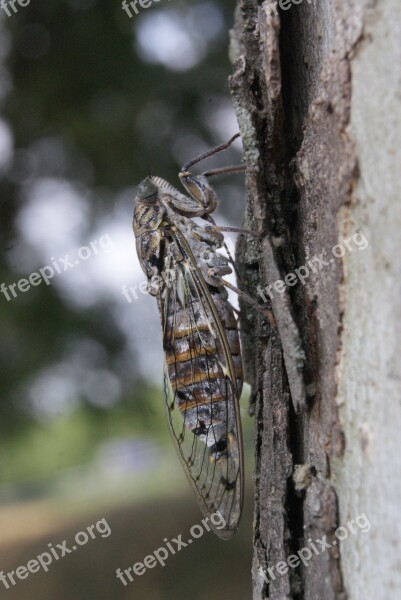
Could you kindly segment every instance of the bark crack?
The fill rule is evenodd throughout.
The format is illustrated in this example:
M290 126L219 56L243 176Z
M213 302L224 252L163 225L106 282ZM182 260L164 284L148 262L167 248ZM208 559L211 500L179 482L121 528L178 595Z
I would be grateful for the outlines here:
M342 264L339 260L322 273L311 266L315 256L322 256L338 243L340 210L349 203L356 174L354 149L347 133L351 98L349 54L361 36L362 24L359 12L349 15L348 27L339 29L340 16L350 9L337 0L330 3L293 5L291 10L274 15L267 1L239 0L230 51L233 69L230 85L244 146L245 159L252 170L247 176L246 226L262 233L263 242L239 240L237 255L243 281L251 295L260 298L274 315L276 325L271 327L247 307L243 307L242 336L246 375L253 388L251 410L256 414L255 547L253 567L254 599L343 599L344 595L338 550L315 557L313 569L300 566L281 575L274 571L279 561L284 561L304 546L309 538L332 536L338 521L337 496L331 477L330 460L344 451L344 440L338 418L336 370L342 319L341 300ZM277 292L273 285L308 264L308 279Z

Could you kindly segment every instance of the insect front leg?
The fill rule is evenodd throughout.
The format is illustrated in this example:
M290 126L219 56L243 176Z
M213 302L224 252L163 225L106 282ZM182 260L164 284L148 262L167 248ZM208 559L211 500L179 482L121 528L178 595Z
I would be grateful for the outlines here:
M204 209L204 216L214 212L218 204L217 196L213 188L206 177L223 173L243 171L247 168L244 165L213 170L200 175L192 175L189 170L191 166L212 156L228 148L241 134L237 133L229 140L196 157L184 165L179 173L179 177L183 185L192 198Z
M203 214L198 216L204 216L214 212L217 207L218 203L217 195L206 176L202 175L193 175L187 171L180 171L179 177L184 187L191 196L203 210Z

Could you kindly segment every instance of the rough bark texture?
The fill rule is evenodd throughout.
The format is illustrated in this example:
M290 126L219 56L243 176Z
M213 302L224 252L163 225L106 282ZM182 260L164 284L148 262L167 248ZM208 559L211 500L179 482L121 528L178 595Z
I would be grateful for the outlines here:
M400 387L400 352L396 352L400 307L400 249L399 170L401 165L399 144L401 115L400 34L401 13L400 0L304 0L299 6L286 1L287 10L275 10L271 3L239 0L231 42L232 77L230 83L248 164L246 225L262 233L263 242L240 240L238 258L247 289L265 301L274 318L269 322L243 306L243 341L247 375L253 387L252 408L256 421L255 525L253 574L254 598L326 600L388 598L400 585L400 540L399 525L400 479L389 460L397 462L397 432L401 428ZM332 546L309 563L272 577L266 570L323 535ZM334 536L335 529L365 512L372 526L370 533L352 535L341 544ZM262 290L305 264L309 272L303 283ZM370 244L363 252L354 245L351 250L343 243L360 230ZM324 254L325 266L314 270L309 261ZM347 249L342 257L334 256L332 250L340 243Z

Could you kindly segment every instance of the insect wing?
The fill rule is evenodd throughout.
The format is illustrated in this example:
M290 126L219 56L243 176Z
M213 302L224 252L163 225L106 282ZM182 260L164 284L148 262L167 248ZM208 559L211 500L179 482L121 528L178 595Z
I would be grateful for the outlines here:
M160 309L162 318L166 364L164 383L167 416L174 442L186 474L197 495L202 512L207 516L219 513L209 519L209 525L220 538L227 539L234 533L241 515L243 494L243 459L241 425L239 415L239 397L235 373L225 330L224 315L219 315L201 273L191 263L191 258L186 256L185 261L177 262L172 259L171 265L176 275L173 284L165 287L160 298Z

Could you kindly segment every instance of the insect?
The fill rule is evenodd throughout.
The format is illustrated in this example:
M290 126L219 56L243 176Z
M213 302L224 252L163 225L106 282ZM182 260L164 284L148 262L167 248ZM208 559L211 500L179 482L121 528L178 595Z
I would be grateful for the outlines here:
M211 215L218 205L217 196L208 181L208 176L226 172L243 171L245 166L217 169L195 176L188 171L194 164L228 147L240 134L236 134L231 140L197 157L182 167L179 177L188 195L181 193L162 178L150 175L139 184L136 194L133 225L139 262L148 280L148 292L157 298L161 320L165 361L164 387L167 415L174 442L186 474L197 495L202 512L208 516L218 511L224 520L224 527L217 528L209 519L209 525L220 538L227 539L235 532L241 515L243 499L243 452L239 402L243 381L243 374L237 321L228 298L227 287L233 287L222 278L231 272L230 259L218 252L224 247L223 228L217 228ZM202 223L196 222L195 217L201 218Z

